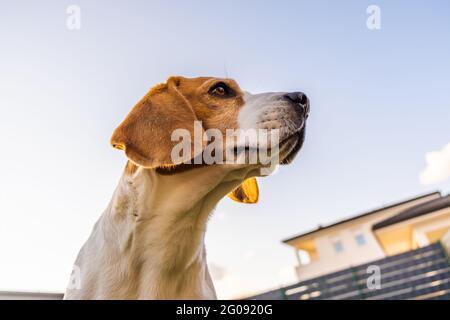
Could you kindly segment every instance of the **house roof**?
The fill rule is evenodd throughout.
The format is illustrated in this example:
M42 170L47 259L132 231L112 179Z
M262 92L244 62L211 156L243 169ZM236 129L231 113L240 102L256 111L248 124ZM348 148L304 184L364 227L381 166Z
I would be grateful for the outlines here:
M316 232L335 227L342 224L366 217L384 210L392 208L401 205L428 197L435 195L441 196L440 192L437 191L426 194L412 198L406 200L401 202L396 203L386 206L367 212L346 219L324 226L320 226L313 230L299 234L289 238L282 240L283 243L287 243L296 239L310 235Z
M450 207L450 195L435 199L429 201L407 209L389 218L379 222L373 225L372 230L377 230L401 222L428 214L444 208Z

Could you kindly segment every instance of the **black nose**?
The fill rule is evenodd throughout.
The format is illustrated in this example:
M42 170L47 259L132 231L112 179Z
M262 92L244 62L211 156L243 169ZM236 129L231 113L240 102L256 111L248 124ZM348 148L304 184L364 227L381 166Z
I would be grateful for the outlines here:
M308 98L304 93L300 92L292 92L284 95L284 98L289 101L301 107L306 116L309 112L309 100Z
M304 93L300 92L293 92L291 93L286 93L284 97L289 100L297 104L299 104L303 106L306 106L308 103L308 99L306 95Z

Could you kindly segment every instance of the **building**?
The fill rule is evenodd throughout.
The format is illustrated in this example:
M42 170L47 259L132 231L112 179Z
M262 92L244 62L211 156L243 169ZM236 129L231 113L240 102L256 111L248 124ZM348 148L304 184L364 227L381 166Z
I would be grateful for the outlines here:
M288 299L292 300L353 299L450 299L450 195L443 196L438 192L434 192L374 210L291 237L282 241L293 248L298 262L295 268L299 282L294 284L250 297L249 299ZM378 284L373 286L374 279Z
M442 196L438 191L410 199L352 217L326 226L322 226L314 230L297 235L282 241L294 249L297 260L296 273L300 282L301 281L386 257L402 253L429 245L441 239L450 229L450 195Z

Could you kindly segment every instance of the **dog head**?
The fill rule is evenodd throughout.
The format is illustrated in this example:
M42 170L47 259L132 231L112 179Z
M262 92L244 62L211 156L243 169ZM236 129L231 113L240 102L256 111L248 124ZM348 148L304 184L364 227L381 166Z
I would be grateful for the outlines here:
M203 161L206 153L215 158L219 156L229 165L230 153L234 157L239 150L243 151L248 161L248 150L259 151L264 148L270 152L270 160L276 158L277 163L284 164L291 162L303 144L305 132L305 124L309 111L309 101L305 94L298 92L287 93L283 92L254 94L244 92L234 80L205 77L194 78L170 77L166 83L155 86L139 101L112 135L111 143L114 147L125 151L126 155L133 164L146 168L172 168L185 164L193 159L202 158L201 164L223 164L224 162L214 162ZM246 181L229 196L233 199L242 202L251 203L256 202L258 195L256 182L253 178ZM174 133L180 131L191 139L183 141L182 157L175 157L181 153L173 151L180 148L180 139L174 139ZM230 145L229 132L232 132L232 144ZM266 132L262 140L259 131ZM261 165L261 161L257 160L253 165ZM215 148L211 151L210 146L215 143ZM219 144L219 136L223 137Z

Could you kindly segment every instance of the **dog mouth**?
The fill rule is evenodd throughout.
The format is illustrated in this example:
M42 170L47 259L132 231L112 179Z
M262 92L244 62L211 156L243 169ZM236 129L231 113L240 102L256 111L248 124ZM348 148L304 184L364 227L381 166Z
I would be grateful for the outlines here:
M282 138L277 141L274 148L271 144L273 143L270 137L270 133L267 137L252 143L247 142L233 146L232 151L235 156L245 157L245 159L250 159L250 155L256 155L257 159L262 161L263 165L265 163L263 159L272 159L272 161L277 157L276 162L281 165L285 165L289 164L293 161L303 145L305 137L306 118L303 118L301 123L297 123L297 128L293 128L281 127ZM260 159L260 150L264 153L264 149L266 153L266 158Z
M305 138L305 125L301 129L291 134L280 142L277 147L278 149L278 163L281 165L286 165L291 163L295 158L303 145ZM252 153L258 154L259 148L257 147L245 145L246 146L235 146L233 149L235 155L245 154L247 156ZM270 148L268 151L270 155L274 150Z
M279 163L282 165L286 165L291 163L294 159L303 145L305 137L305 125L300 130L292 134L288 137L281 141L279 148Z

